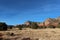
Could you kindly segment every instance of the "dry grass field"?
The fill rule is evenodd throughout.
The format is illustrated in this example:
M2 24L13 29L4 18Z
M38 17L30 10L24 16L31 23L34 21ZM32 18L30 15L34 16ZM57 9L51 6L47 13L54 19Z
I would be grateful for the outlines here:
M3 33L5 35L2 37L6 38L14 38L15 37L16 40L22 40L22 38L31 38L33 40L38 40L36 39L41 40L60 40L60 29L58 28L53 29L51 28L52 29L48 28L46 29L32 29L20 30L16 30L4 31L0 31L0 33ZM14 33L15 35L16 36L8 36L7 33ZM13 40L15 39L11 39Z

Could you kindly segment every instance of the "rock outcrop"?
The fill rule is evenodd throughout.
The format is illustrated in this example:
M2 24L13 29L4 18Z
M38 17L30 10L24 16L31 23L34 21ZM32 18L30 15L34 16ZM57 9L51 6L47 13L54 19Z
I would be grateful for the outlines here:
M60 17L56 18L49 18L47 19L43 22L37 25L40 26L46 26L47 27L52 26L57 27L60 23Z

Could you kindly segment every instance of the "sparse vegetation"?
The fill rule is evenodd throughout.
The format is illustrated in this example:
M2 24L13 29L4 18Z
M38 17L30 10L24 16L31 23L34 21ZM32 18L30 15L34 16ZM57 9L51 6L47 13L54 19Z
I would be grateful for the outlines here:
M33 22L32 21L31 26L30 28L35 29L39 28L38 27L37 23Z
M21 25L17 25L16 27L20 29L21 31L23 27L22 25Z
M21 37L23 37L23 39L22 40L25 40L26 39L26 40L30 40L30 37L32 40L38 40L39 39L39 40L60 40L60 34L59 31L60 31L60 24L59 21L55 20L55 19L51 19L50 17L49 19L42 23L41 22L32 22L32 21L29 21L24 24L20 24L15 26L14 25L9 25L9 26L6 23L3 22L0 22L0 31L2 33L3 32L5 35L4 35L6 37L7 36L7 39L6 40L10 40L8 39L9 38L8 36L11 36L13 40L14 39L14 40L17 39L18 40L19 37L19 40L20 40ZM15 37L16 36L16 34L19 34L19 35L17 35L17 37ZM17 29L13 30L14 28L17 28ZM8 29L10 29L9 31ZM13 38L14 36L15 38ZM25 37L27 37L27 39ZM53 28L55 28L53 29ZM56 36L58 36L56 37ZM33 38L35 38L33 39ZM37 39L37 38L39 38ZM57 38L55 39L55 38ZM24 28L25 28L25 29ZM6 32L5 32L6 31ZM59 37L59 38L58 37Z

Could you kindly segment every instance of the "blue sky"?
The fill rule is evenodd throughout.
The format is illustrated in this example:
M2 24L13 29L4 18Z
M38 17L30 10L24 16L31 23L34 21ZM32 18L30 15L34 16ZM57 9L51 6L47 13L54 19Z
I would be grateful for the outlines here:
M0 22L7 22L5 23L13 25L18 24L22 24L26 21L30 20L30 21L43 22L45 19L50 18L55 18L59 16L60 16L60 0L0 0Z

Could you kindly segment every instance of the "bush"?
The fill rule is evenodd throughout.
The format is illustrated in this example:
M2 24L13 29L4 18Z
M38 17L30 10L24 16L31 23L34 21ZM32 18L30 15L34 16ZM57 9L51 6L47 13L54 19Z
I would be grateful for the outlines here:
M17 25L16 27L20 29L18 30L22 30L23 26L22 25Z
M48 28L55 28L57 27L53 25L49 25L51 26L48 26Z
M0 31L6 31L7 29L7 24L5 23L0 22Z
M31 24L31 28L33 29L37 29L38 27L37 23L33 22Z

